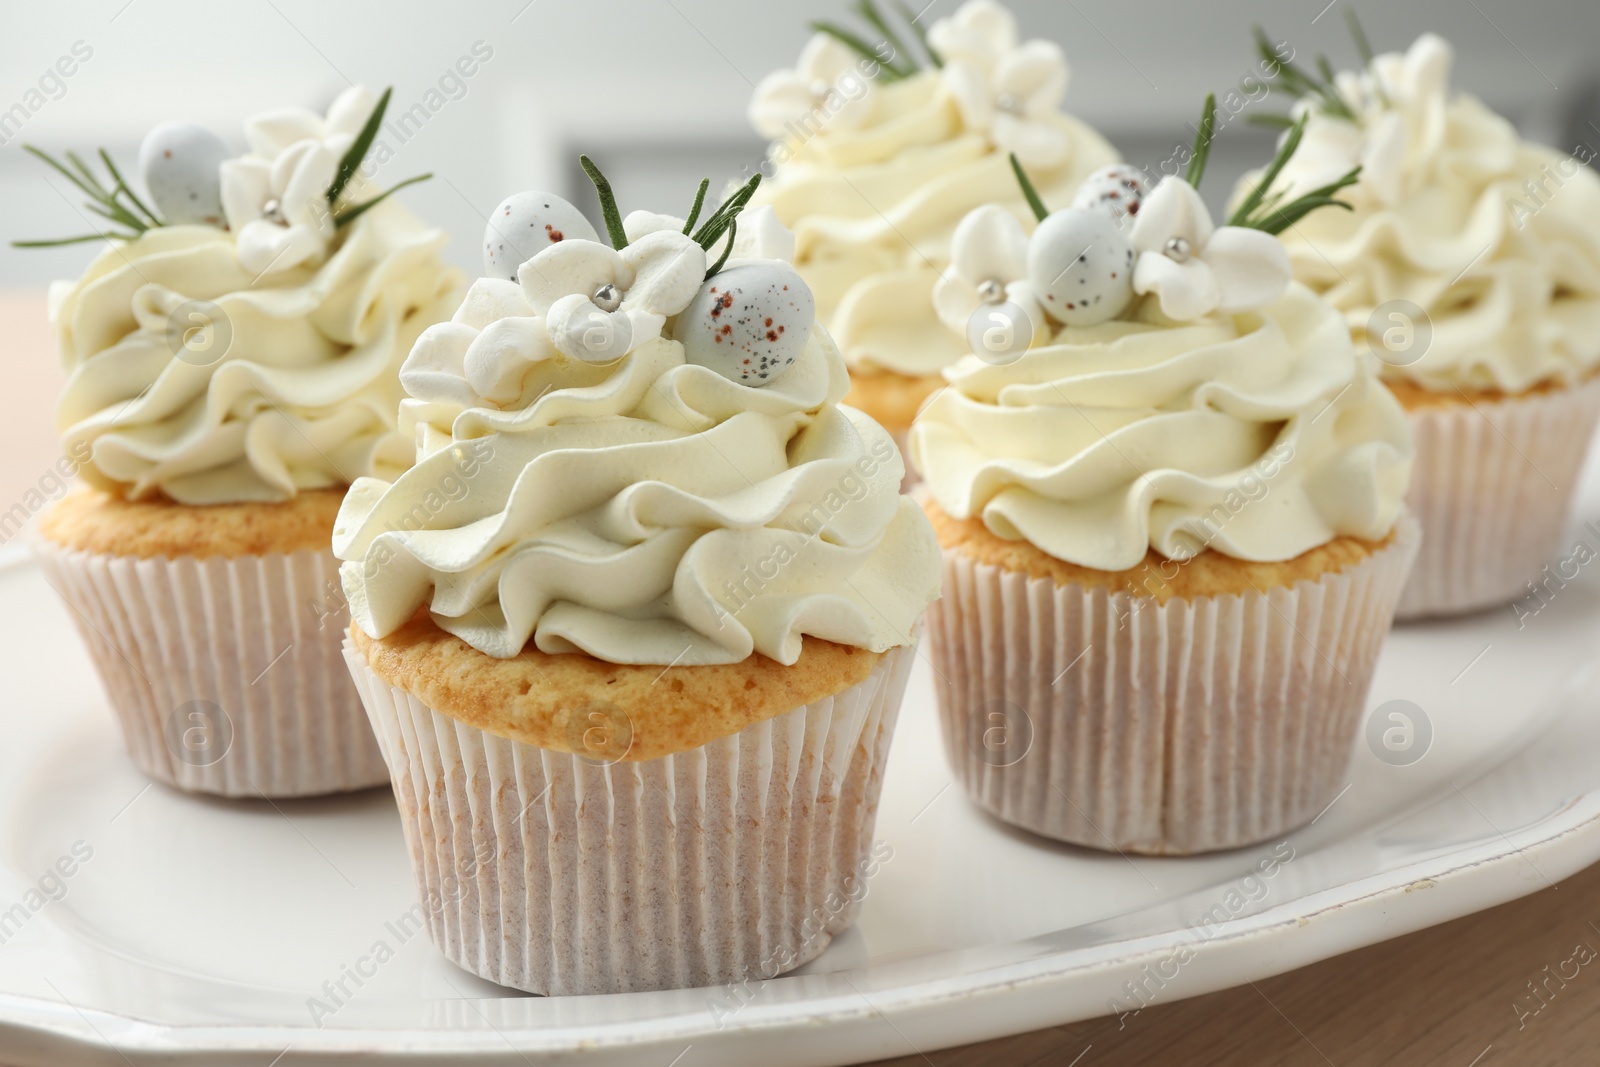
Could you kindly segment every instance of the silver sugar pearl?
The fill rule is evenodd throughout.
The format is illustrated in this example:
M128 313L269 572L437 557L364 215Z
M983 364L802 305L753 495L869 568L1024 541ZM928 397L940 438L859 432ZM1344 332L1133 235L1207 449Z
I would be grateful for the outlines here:
M981 302L985 304L992 304L1002 302L1005 297L1005 291L1001 282L996 279L986 279L978 285L977 290Z
M606 283L596 290L592 298L593 303L603 312L614 312L619 308L622 301L622 294L612 283Z
M286 225L286 220L282 212L280 201L273 197L264 203L262 209L262 216L265 220L278 225Z
M1003 93L996 96L995 105L999 111L1020 117L1022 113L1022 104L1013 94Z
M1169 258L1179 263L1187 262L1191 257L1193 251L1190 243L1185 237L1177 236L1168 240L1164 247L1164 254Z

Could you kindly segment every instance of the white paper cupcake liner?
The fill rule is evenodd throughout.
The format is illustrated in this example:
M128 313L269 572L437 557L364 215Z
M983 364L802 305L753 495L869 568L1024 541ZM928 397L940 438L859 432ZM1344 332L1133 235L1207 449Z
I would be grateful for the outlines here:
M385 752L432 940L450 961L493 982L551 995L640 991L759 981L808 962L854 920L873 870L872 837L887 750L914 654L910 646L887 653L866 680L848 689L694 749L650 761L604 763L503 738L454 720L380 678L348 641L344 652Z
M1004 821L1052 838L1099 849L1172 855L1217 850L1263 841L1314 818L1341 790L1379 650L1391 624L1394 604L1420 541L1416 523L1405 516L1392 543L1355 567L1286 589L1157 602L1010 572L946 549L943 598L931 609L929 634L945 746L957 779L975 802Z
M1508 603L1527 594L1544 567L1558 555L1562 532L1600 411L1600 378L1574 388L1466 407L1426 408L1409 413L1416 451L1408 503L1421 525L1426 547L1400 600L1397 616L1402 619L1461 613Z
M37 538L33 549L46 578L67 603L95 663L135 764L150 777L184 790L229 796L294 797L360 789L384 783L388 772L340 653L349 618L332 553L307 551L224 558L142 558L83 552Z

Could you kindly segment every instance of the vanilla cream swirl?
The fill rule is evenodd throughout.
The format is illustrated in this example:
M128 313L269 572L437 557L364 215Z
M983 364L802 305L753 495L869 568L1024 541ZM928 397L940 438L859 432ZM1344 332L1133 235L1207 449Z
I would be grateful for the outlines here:
M56 417L69 455L87 447L84 480L133 499L163 495L183 505L284 501L300 490L342 486L365 474L392 476L410 464L413 448L397 430L400 363L422 329L446 317L460 297L462 275L439 258L447 236L423 225L397 202L388 202L355 219L328 257L262 277L242 267L230 232L208 226L162 226L101 253L78 281L52 287L51 317L68 380Z
M1400 514L1413 453L1406 418L1393 396L1377 382L1371 358L1354 351L1341 315L1302 286L1294 285L1269 307L1178 325L1123 320L1062 332L1007 366L993 366L970 354L944 373L950 384L932 399L911 428L910 452L940 508L959 519L978 517L1002 539L1024 539L1058 559L1107 572L1134 568L1150 550L1182 560L1206 548L1249 561L1286 561L1342 535L1381 540Z
M335 528L334 547L355 622L373 636L386 636L426 604L436 624L488 655L510 658L530 642L548 654L579 651L609 662L689 665L738 662L756 651L786 665L796 662L804 634L876 651L910 642L913 623L939 590L938 548L925 515L897 491L904 466L887 433L867 416L838 404L849 387L843 359L820 327L791 368L775 384L752 389L685 360L683 346L668 336L649 340L611 364L584 363L556 352L521 288L510 282L486 278L475 283L454 320L425 332L402 373L410 394L401 418L418 433L418 462L395 480L362 479L349 492Z
M875 87L860 102L866 115L855 129L822 119L815 132L799 131L774 147L775 173L756 198L773 206L781 221L797 233L795 265L815 295L819 320L827 326L853 368L889 370L912 376L935 375L966 352L962 340L940 325L932 305L933 284L948 265L954 228L971 209L994 203L1013 211L1030 232L1035 224L1005 154L983 133L966 129L954 93L932 70ZM1077 119L1056 113L1038 120L1060 130L1066 144L1065 158L1050 166L1029 165L1028 174L1048 206L1067 207L1082 180L1091 172L1119 159L1113 147Z
M1363 120L1360 126L1313 109L1300 152L1284 173L1291 196L1362 163L1362 182L1340 193L1356 210L1319 210L1282 234L1298 277L1343 311L1359 343L1387 357L1385 373L1437 391L1496 390L1514 394L1546 382L1569 384L1593 372L1600 361L1600 182L1590 170L1595 150L1581 146L1577 158L1520 140L1512 126L1469 95L1448 93L1449 46L1427 34L1405 55L1379 56L1365 75L1340 74L1342 93ZM1414 358L1406 308L1399 317L1374 311L1392 300L1422 308L1431 336L1420 359ZM1393 328L1395 343L1384 345L1384 334Z

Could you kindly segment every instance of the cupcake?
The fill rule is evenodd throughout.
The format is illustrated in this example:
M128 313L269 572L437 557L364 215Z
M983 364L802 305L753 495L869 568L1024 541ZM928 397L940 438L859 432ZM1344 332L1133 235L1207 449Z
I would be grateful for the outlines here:
M1149 193L1132 223L1075 207L1047 214L1026 244L1024 276L998 279L1041 323L1031 348L1019 353L972 352L944 372L949 386L930 401L911 428L910 450L943 551L945 596L930 612L930 646L945 744L957 779L976 803L1004 821L1052 838L1095 848L1163 854L1217 850L1265 840L1314 817L1340 790L1377 656L1420 538L1402 506L1411 452L1405 417L1330 305L1290 279L1287 254L1259 215L1216 227L1196 190L1204 156L1186 179L1170 177ZM1018 239L991 216L993 247Z
M887 432L841 402L849 383L842 357L815 317L810 289L781 255L785 236L745 207L753 182L701 221L702 193L688 219L637 211L622 219L598 170L585 158L604 207L609 245L572 205L548 193L518 193L496 209L485 237L485 269L452 321L426 330L404 365L402 421L416 430L417 464L398 478L358 480L344 502L333 538L353 616L345 653L385 753L434 943L453 963L500 984L544 994L606 993L762 980L807 962L854 919L875 862L870 843L885 760L924 608L939 590L938 546L924 514L898 491L903 464ZM511 246L526 233L548 245L523 262Z
M1033 221L1012 177L1006 154L1016 153L1046 197L1068 202L1088 175L1118 160L1115 150L1093 130L1059 110L1069 80L1061 49L1046 40L1020 41L1014 15L993 0L969 0L948 17L933 20L923 36L923 22L883 16L870 1L862 7L868 23L859 31L821 23L793 69L773 72L757 86L748 113L759 134L774 139L765 169L772 177L759 196L796 235L795 266L815 294L818 315L844 353L854 385L847 399L882 423L901 443L920 404L944 384L939 372L970 350L963 337L945 333L935 315L936 285L950 264L955 227L973 208L993 203L1030 229Z
M139 198L103 151L103 178L70 154L67 166L35 152L78 185L113 228L81 239L109 243L77 281L52 287L49 313L68 380L56 416L67 454L84 457L80 486L41 519L35 554L80 627L136 765L155 780L187 790L232 796L287 797L363 788L384 782L387 771L339 652L348 617L329 544L344 489L358 476L397 476L413 459L411 443L398 431L399 367L418 334L454 311L465 279L439 257L447 236L424 225L360 171L388 99L356 87L340 95L325 118L299 109L262 114L245 125L250 153L233 159L216 135L187 123L164 123L149 132L139 157L149 203Z
M1296 277L1343 312L1358 348L1381 359L1383 377L1410 415L1417 453L1409 502L1429 545L1400 600L1400 617L1453 614L1503 604L1524 596L1556 553L1600 406L1600 181L1587 166L1595 150L1580 144L1574 157L1522 141L1510 124L1468 94L1450 92L1451 46L1433 34L1422 35L1406 53L1371 57L1358 31L1365 67L1323 79L1286 64L1275 82L1295 95L1300 151L1268 184L1275 195L1296 196L1360 167L1358 179L1343 193L1353 210L1317 212L1284 232ZM1263 183L1263 175L1248 176L1238 196Z

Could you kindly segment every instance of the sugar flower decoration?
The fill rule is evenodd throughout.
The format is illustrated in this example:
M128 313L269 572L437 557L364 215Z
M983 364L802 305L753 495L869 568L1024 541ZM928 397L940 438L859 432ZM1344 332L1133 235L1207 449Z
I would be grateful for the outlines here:
M229 226L237 236L238 257L243 268L256 272L282 271L321 258L336 230L335 219L326 195L336 176L340 160L349 149L378 102L373 92L357 85L339 94L325 117L299 107L262 114L248 121L245 132L252 152L221 164L221 199Z
M1196 188L1183 178L1167 177L1149 194L1134 222L1128 238L1138 254L1133 283L1135 293L1157 295L1162 314L1176 321L1192 321L1216 311L1234 312L1267 305L1283 294L1292 277L1289 258L1281 242L1273 234L1241 226L1216 227Z
M1373 56L1361 71L1345 71L1319 81L1307 73L1287 65L1290 87L1302 92L1292 111L1295 118L1310 116L1300 150L1283 173L1281 188L1292 196L1323 185L1358 166L1362 169L1357 187L1388 208L1398 204L1404 193L1403 180L1408 159L1428 154L1445 135L1453 52L1448 42L1430 32L1419 37L1406 52Z
M1020 44L1014 16L994 0L969 0L952 15L935 22L928 32L929 44L943 59L942 78L958 105L966 127L987 133L999 150L1013 152L1025 165L1043 167L1059 165L1071 150L1065 134L1050 119L1060 105L1068 86L1068 66L1060 49L1051 42L1035 39Z
M698 291L707 269L706 253L689 235L661 229L628 244L619 252L597 242L570 239L554 244L522 265L517 275L534 313L543 317L555 349L568 356L588 362L609 362L660 336L666 319L684 310Z
M795 68L771 72L757 85L748 109L749 120L762 136L775 138L799 132L813 133L824 124L840 129L856 129L864 124L870 109L871 84L861 66L867 61L858 57L828 33L817 33L806 43Z
M1035 325L1035 337L1044 335L1039 302L1026 279L1029 239L1015 215L995 205L984 205L965 215L953 233L950 264L935 286L932 299L941 322L958 334L964 333L974 313L983 305L1010 301L1023 309Z

